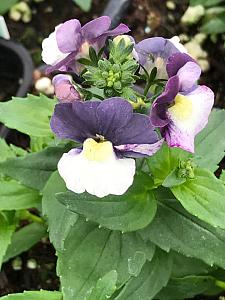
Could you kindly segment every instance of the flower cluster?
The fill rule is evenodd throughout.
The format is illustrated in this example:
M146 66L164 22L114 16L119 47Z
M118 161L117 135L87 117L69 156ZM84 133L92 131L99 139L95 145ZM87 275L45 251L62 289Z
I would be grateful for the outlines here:
M213 92L207 87L196 84L202 72L197 62L189 56L177 37L170 39L165 39L161 37L148 38L138 43L130 36L124 34L129 32L129 28L122 23L114 29L110 29L111 19L105 15L92 21L81 27L81 23L77 19L70 20L56 27L54 32L43 41L43 61L49 65L48 72L56 71L60 73L53 78L55 94L59 102L56 106L51 121L51 127L56 136L61 139L69 139L78 143L77 147L64 154L58 164L58 172L64 180L68 189L76 193L82 193L86 191L98 197L103 197L110 194L121 195L131 186L136 170L136 160L153 155L159 150L164 141L171 147L178 147L190 152L194 152L194 136L205 127L214 101ZM79 82L74 82L72 78L79 78Z

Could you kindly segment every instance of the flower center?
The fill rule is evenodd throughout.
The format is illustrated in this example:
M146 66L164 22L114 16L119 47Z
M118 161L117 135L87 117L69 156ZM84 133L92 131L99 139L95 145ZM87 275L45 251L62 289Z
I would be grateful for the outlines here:
M188 119L191 115L193 110L193 107L191 102L188 97L179 94L175 97L174 101L174 105L170 107L169 108L168 110L170 114L174 115L177 119L182 120Z
M82 153L85 158L92 161L96 161L101 162L107 160L111 157L115 155L114 154L112 143L108 141L102 141L98 142L91 138L89 138L85 140L83 144L83 149Z

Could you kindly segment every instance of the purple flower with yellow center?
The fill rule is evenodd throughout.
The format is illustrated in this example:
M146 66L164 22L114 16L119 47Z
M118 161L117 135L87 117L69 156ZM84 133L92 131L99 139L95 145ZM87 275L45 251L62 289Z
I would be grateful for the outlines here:
M52 82L54 89L55 95L59 102L71 102L79 100L81 100L81 96L79 92L76 89L72 82L72 77L69 75L57 74L59 75L54 76Z
M171 147L178 147L190 152L194 152L194 141L195 135L201 131L206 126L214 101L214 94L209 87L196 85L202 71L199 66L188 54L177 53L168 58L167 71L169 78L164 91L153 103L150 114L151 123L155 126L161 128L161 132L167 143Z
M42 60L47 64L53 66L49 68L50 72L54 70L73 71L79 73L81 70L81 65L76 61L80 58L85 58L89 57L89 51L90 45L98 52L104 45L108 37L115 36L129 32L129 28L123 24L118 25L114 30L110 30L111 18L107 16L103 16L89 22L82 27L78 19L72 19L56 27L54 32L50 34L48 38L44 39L42 45Z
M136 113L134 113L130 103L124 99L115 97L107 99L103 101L88 101L84 102L78 101L70 103L61 103L57 104L51 121L51 127L54 133L61 139L70 139L82 144L80 149L76 148L64 153L58 164L58 169L59 173L64 180L68 189L76 193L82 193L86 191L98 197L103 197L110 194L121 195L132 185L135 172L135 157L152 156L161 146L164 140L159 140L158 136L151 124L148 116Z
M139 63L150 73L155 66L157 69L157 79L169 79L166 70L166 65L169 57L175 53L186 53L187 51L183 45L180 42L179 38L176 36L170 39L166 39L161 37L155 37L146 39L138 43L135 47L137 53L139 58Z

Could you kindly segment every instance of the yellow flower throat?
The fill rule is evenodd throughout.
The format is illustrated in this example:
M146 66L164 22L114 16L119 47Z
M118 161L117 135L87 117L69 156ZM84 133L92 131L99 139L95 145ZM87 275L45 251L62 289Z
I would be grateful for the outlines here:
M83 149L82 153L86 159L87 159L91 161L103 162L104 161L111 157L113 153L113 147L111 142L107 141L103 141L97 142L93 139L91 138L89 138L85 140L83 144Z

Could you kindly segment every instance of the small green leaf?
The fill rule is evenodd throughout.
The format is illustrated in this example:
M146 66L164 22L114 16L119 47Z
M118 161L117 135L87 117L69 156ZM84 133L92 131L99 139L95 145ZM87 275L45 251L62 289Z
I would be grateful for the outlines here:
M6 180L2 179L1 181L0 179L0 210L16 210L37 207L41 202L40 194L37 191L24 186L14 180Z
M91 6L92 0L73 0L75 4L77 4L83 11L88 12L91 8Z
M200 294L202 294L206 292L210 289L214 287L215 287L215 280L213 277L209 276L196 276L192 275L194 276L189 276L182 278L172 278L169 282L167 286L157 295L157 299L164 300L172 300L176 299L179 300L188 299Z
M9 158L15 157L16 155L12 149L6 142L5 140L0 138L0 150L1 154L0 158L0 162L2 162Z
M171 189L176 198L180 201L184 208L190 213L215 227L219 226L220 228L225 229L225 185L218 179L209 171L205 169L195 169L195 179L187 180L184 184L171 188Z
M222 180L225 184L225 170L222 170L222 172L220 176L220 180Z
M28 154L24 157L15 158L11 158L1 163L0 164L0 173L9 176L14 179L18 181L28 187L39 190L42 190L44 186L48 179L51 175L57 168L57 164L63 153L68 151L71 147L68 145L60 145L53 147L49 147L40 152Z
M47 235L46 228L43 224L37 223L32 223L22 228L15 232L12 236L11 243L8 248L4 257L4 262L5 262L14 257L22 253L23 252L28 250L34 245L42 239L40 238L42 238Z
M158 248L151 262L146 262L141 272L138 277L134 277L130 279L116 299L117 300L135 300L139 299L144 300L149 300L153 299L156 294L166 285L170 277L172 268L172 260L170 255L159 249Z
M224 247L225 249L225 230L213 227L205 223L194 217L184 210L180 204L176 202L173 196L174 195L164 192L157 195L158 203L158 207L156 216L153 221L143 230L139 231L141 235L145 240L149 240L167 252L171 249L190 257L194 257L204 261L211 266L214 264L224 268L225 262Z
M178 186L182 184L186 181L186 178L181 178L177 176L177 168L176 168L170 172L170 173L165 179L162 184L162 186L167 187L171 187Z
M52 116L54 108L56 101L47 97L43 95L37 96L31 95L26 98L19 98L13 97L11 101L5 102L0 102L0 121L5 124L8 128L16 129L21 132L33 136L48 136L52 135L49 123L50 117Z
M13 214L9 213L0 213L0 255L0 270L1 268L2 262L8 247L11 242L11 239L12 235L16 228L16 222L14 218Z
M78 215L70 211L64 206L57 201L55 194L59 192L63 192L67 190L63 179L59 176L58 172L54 172L49 179L43 191L42 207L43 213L47 218L48 220L49 231L50 239L56 249L56 250L60 251L64 249L64 242L72 227L76 222L78 218Z
M89 296L85 299L90 300L108 300L112 295L116 289L117 276L117 272L114 270L112 270L97 281L97 283L95 287L91 292L90 296Z
M0 298L2 300L63 300L61 292L51 291L46 291L42 290L40 291L25 291L24 293L16 294L11 294Z
M136 188L132 187L127 193L121 196L108 196L100 199L87 193L79 194L68 192L56 195L57 197L67 208L76 213L81 214L91 221L95 221L103 227L114 230L118 230L125 232L133 231L146 227L153 219L156 212L157 206L154 194L152 191L146 192L145 190L146 186L140 190L140 185L144 186L144 178L142 175L141 177L137 178Z
M19 0L1 0L0 3L0 15L2 15L6 13L12 6L16 4Z

